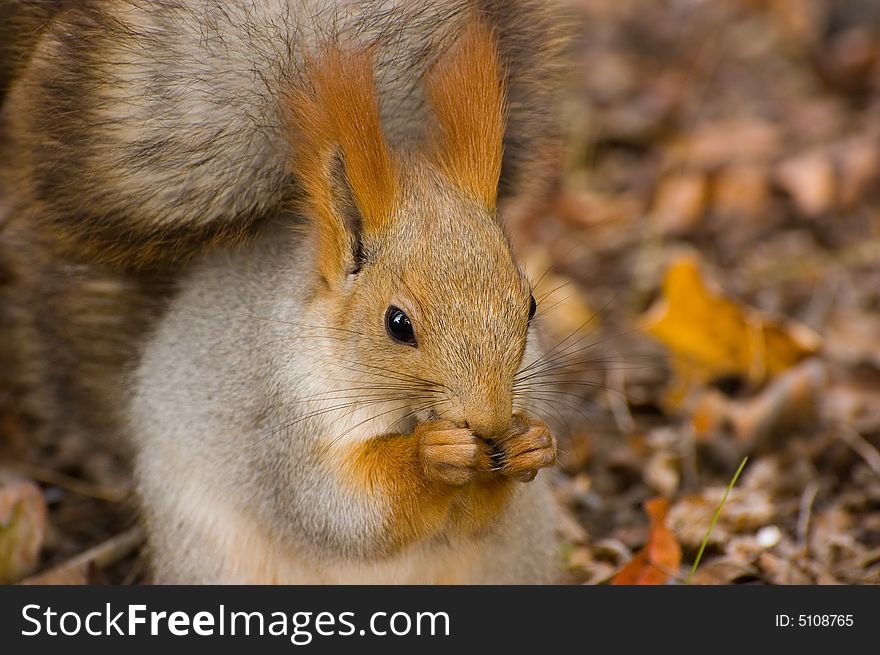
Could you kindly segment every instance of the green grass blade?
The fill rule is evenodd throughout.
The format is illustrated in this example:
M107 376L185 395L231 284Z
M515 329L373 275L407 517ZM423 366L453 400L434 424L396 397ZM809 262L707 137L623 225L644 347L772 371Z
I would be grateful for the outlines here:
M688 577L685 584L690 584L695 574L709 540L712 532L719 518L724 505L730 492L736 483L748 460L748 455L742 459L742 460L726 489L720 502L714 514L707 532L702 541Z

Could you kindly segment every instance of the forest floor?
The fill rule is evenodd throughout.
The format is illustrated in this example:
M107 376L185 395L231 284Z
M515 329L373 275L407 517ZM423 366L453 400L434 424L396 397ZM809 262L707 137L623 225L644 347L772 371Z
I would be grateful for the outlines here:
M880 583L880 59L880 5L874 2L573 0L584 30L577 43L578 67L569 108L570 148L558 192L548 205L515 216L516 241L540 282L539 311L562 369L543 381L567 381L566 396L543 390L549 420L562 409L563 454L558 493L570 512L568 563L576 578L590 582L610 581L636 553L638 559L617 581L686 580L713 516L743 457L749 458L721 512L693 581L698 583ZM580 401L585 385L597 385L589 403Z
M686 582L703 538L710 535L694 583L880 583L880 4L870 0L841 3L804 0L565 0L580 28L573 46L577 62L565 108L568 150L559 156L565 170L549 202L508 211L511 236L537 286L538 322L550 353L528 382L538 410L557 430L561 465L550 474L566 511L564 559L573 580L580 582ZM48 523L37 571L52 580L129 583L144 581L147 559L126 483L112 460L99 455L64 469L24 446L9 467L35 481L48 505ZM21 430L12 416L0 419L0 438ZM722 499L744 457L747 462L722 506ZM19 500L34 490L20 487Z

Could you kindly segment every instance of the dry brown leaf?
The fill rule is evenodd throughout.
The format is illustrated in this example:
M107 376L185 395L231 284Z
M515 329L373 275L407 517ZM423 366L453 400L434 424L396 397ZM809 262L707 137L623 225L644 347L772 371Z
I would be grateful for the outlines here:
M683 172L664 177L658 186L650 216L655 229L661 234L668 235L686 234L694 230L705 213L707 201L707 180L704 174L697 172Z
M72 562L49 570L43 573L31 576L22 581L21 584L28 585L85 585L91 583L91 575L93 571L93 566L87 562Z
M811 521L809 539L810 551L817 560L827 567L834 564L836 560L851 556L857 552L856 541L852 535L852 528L854 520L852 514L839 506L832 506L815 514Z
M880 146L875 139L856 138L844 143L838 155L840 177L839 184L839 200L843 209L851 209L858 205L871 187L880 177Z
M777 377L756 397L747 401L728 404L728 415L736 436L740 441L752 444L765 440L772 435L814 422L817 415L817 404L820 394L825 390L827 383L827 375L825 365L817 359L811 359L801 363Z
M568 553L566 559L566 564L569 569L581 572L588 573L592 570L594 563L590 548L586 546L580 546L571 549Z
M603 249L620 247L633 241L639 234L633 230L644 214L645 208L644 203L640 197L626 193L610 194L581 190L576 191L564 190L557 195L551 210L569 225L582 230L587 234L590 247ZM557 256L557 260L563 257Z
M773 584L786 585L804 585L815 584L815 580L800 568L797 563L788 558L784 558L770 552L763 552L758 557L758 565L761 570Z
M14 582L29 574L36 567L47 528L47 508L40 489L37 485L27 481L13 481L0 487L0 583Z
M782 373L767 385L754 397L742 400L731 400L715 389L709 389L698 393L689 405L690 419L695 439L702 442L712 442L723 434L733 434L740 446L746 446L750 451L758 444L801 427L815 423L819 413L819 400L828 389L827 367L821 360L811 358ZM743 452L739 447L737 453Z
M144 531L140 526L136 526L124 532L116 535L76 556L56 567L24 580L22 584L38 585L59 584L86 584L92 582L95 572L118 561L140 547L144 540Z
M754 220L762 217L768 212L771 198L769 178L769 172L766 166L761 164L744 164L725 167L715 178L712 189L712 209L720 215L742 220Z
M579 544L584 543L588 540L588 535L584 527L580 525L572 514L568 511L563 511L557 528L560 537L567 543Z
M770 123L752 119L733 119L710 123L702 126L673 146L667 154L668 166L675 167L683 165L696 168L713 169L736 163L763 162L768 160L778 152L781 145L781 140L779 127Z
M713 504L712 499L704 498L702 494L687 494L678 499L671 507L669 517L669 525L676 535L683 546L692 550L698 548L708 531L712 516L719 503ZM711 546L716 546L727 541L730 537L730 532L722 519L718 522L710 534L707 544Z
M708 389L698 394L690 407L690 420L695 440L708 441L717 436L729 420L730 402L721 392L715 389Z
M880 317L874 311L836 311L824 330L827 335L828 351L829 356L847 365L856 366L864 363L880 369Z
M615 567L611 564L607 562L594 562L594 563L591 569L591 575L582 583L586 585L595 585L608 583L615 573Z
M579 227L588 227L592 230L600 229L604 226L618 229L627 225L641 214L641 205L635 198L619 195L613 196L590 191L572 191L568 190L562 192L556 197L553 208L562 218Z
M722 556L713 558L702 562L692 579L692 584L703 585L715 585L730 584L743 577L752 577L758 572L751 564L731 558Z
M852 381L846 381L831 386L823 396L822 403L823 413L826 418L845 426L849 427L858 432L867 434L880 432L880 384L858 384Z
M816 217L830 210L835 202L836 184L833 163L829 153L822 151L814 151L782 162L776 169L775 176L779 185L790 194L799 212L808 217Z
M718 545L728 542L734 533L755 531L771 522L775 516L776 508L769 495L761 490L744 491L735 487L730 491L717 522L709 537L708 545ZM669 510L668 525L677 536L682 544L690 548L697 548L705 537L712 518L724 495L727 487L713 486L701 490L697 493L684 495L675 502Z
M729 494L722 512L723 521L731 530L740 532L758 529L772 521L776 515L777 508L769 494L760 490L752 490L748 491L733 489ZM711 502L713 507L717 507L723 497L724 487L710 487L703 491L703 497Z
M671 496L677 491L680 483L680 476L678 462L678 457L669 451L661 450L652 454L646 463L643 472L645 483L653 490L666 496Z
M820 36L823 29L823 20L827 11L827 5L820 0L767 0L767 4L777 22L782 29L784 35L798 45L813 44Z
M837 87L855 92L871 83L877 61L880 60L880 46L877 42L876 30L871 25L850 25L847 29L839 31L831 37L822 52L819 68Z

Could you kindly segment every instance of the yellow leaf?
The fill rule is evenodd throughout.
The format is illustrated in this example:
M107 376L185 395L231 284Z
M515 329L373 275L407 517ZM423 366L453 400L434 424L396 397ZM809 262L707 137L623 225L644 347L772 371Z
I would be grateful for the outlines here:
M17 481L0 487L0 584L15 582L32 571L36 566L47 528L47 512L45 503L40 490L35 484L25 481Z
M753 308L735 301L709 288L700 276L699 263L694 255L684 255L671 264L664 279L661 297L643 317L644 330L665 345L671 353L678 384L686 387L728 375L742 376L755 384L783 371L818 349L819 337L806 326L773 320Z

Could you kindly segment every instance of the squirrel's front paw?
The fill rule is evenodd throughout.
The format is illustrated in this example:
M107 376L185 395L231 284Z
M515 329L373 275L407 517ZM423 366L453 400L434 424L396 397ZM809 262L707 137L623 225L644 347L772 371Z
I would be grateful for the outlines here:
M493 469L506 476L525 482L533 480L539 469L555 464L557 457L557 447L555 438L546 424L539 420L519 412L513 415L513 423L508 432L494 441Z
M460 427L449 421L436 420L422 423L415 428L414 434L419 440L420 457L426 477L433 481L455 486L463 485L472 480L476 472L481 466L486 467L487 456L477 438L469 429Z

